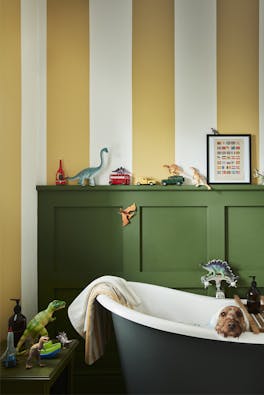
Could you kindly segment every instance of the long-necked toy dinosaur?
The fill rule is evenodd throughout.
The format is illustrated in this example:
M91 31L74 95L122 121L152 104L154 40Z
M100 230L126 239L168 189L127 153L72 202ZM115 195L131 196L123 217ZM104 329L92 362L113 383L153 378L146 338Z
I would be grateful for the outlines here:
M103 148L100 152L100 165L96 167L92 167L86 168L81 171L74 176L72 177L66 177L67 180L71 181L78 180L78 184L84 186L85 186L87 180L88 181L90 186L95 186L95 180L94 178L96 174L100 171L103 165L103 152L108 153L108 149L107 148Z

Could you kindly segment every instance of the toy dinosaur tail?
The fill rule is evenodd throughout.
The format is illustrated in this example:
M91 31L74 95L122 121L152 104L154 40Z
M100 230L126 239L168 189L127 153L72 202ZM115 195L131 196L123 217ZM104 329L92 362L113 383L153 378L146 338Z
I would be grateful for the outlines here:
M70 177L65 177L66 180L73 181L79 178L77 174L76 176Z
M26 351L19 352L21 347L22 347L25 342L30 335L30 333L28 329L25 329L25 330L23 334L19 340L16 347L16 351L18 355L23 353Z

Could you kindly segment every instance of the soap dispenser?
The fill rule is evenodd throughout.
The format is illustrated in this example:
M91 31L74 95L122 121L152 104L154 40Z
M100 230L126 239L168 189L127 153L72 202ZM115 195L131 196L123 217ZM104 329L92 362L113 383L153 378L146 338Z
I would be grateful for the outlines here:
M250 287L247 294L247 306L248 312L252 314L256 314L260 312L260 302L261 296L260 292L257 287L257 284L255 280L255 276L248 276L252 278L251 286Z
M21 312L21 307L19 303L20 299L9 299L17 302L14 308L14 314L9 318L8 323L8 328L11 328L13 332L14 336L14 346L16 347L19 340L23 333L26 328L27 323L26 318Z

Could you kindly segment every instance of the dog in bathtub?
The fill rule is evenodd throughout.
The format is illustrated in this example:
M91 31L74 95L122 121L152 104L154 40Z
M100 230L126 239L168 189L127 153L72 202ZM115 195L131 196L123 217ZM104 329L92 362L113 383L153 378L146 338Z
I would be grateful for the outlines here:
M244 314L240 308L234 305L229 305L231 306L226 306L221 308L219 312L213 316L212 321L211 319L211 324L215 329L218 334L225 337L238 337L245 331L249 330L249 324L247 319Z

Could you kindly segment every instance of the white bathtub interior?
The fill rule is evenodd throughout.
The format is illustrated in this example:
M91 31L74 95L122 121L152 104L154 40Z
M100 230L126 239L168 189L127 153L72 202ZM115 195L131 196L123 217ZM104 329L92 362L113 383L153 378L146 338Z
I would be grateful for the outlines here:
M256 334L250 332L245 332L238 338L229 337L225 338L217 334L213 327L209 324L212 318L221 308L231 304L236 305L235 299L217 299L213 297L205 296L155 285L136 282L129 282L129 284L141 300L140 305L136 306L133 310L123 306L104 295L98 296L98 300L105 308L122 317L146 326L165 331L175 333L214 340L219 340L244 343L264 344L264 333Z

